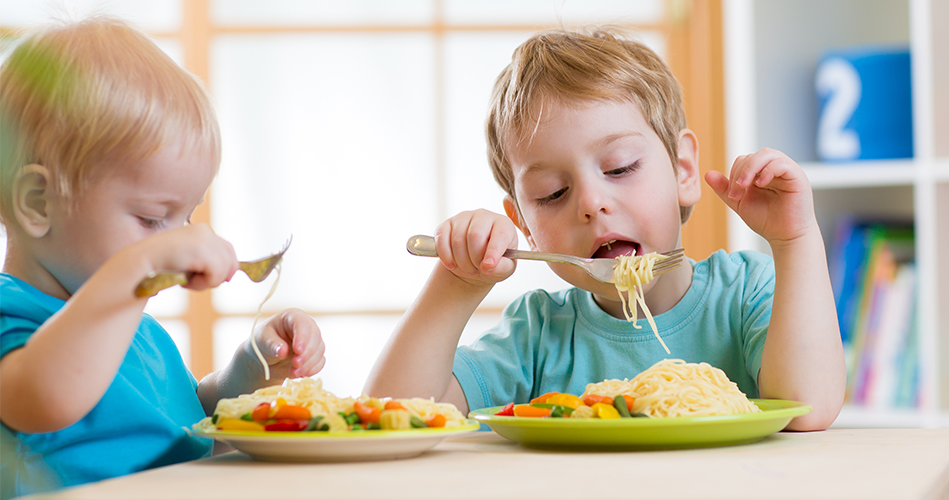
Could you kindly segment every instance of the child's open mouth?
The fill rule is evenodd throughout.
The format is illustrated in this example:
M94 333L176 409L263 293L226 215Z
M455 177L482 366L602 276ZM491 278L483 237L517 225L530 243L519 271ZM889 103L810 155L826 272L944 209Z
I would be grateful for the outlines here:
M614 258L625 255L639 255L641 247L638 243L629 241L613 240L612 241L605 243L594 253L593 258Z

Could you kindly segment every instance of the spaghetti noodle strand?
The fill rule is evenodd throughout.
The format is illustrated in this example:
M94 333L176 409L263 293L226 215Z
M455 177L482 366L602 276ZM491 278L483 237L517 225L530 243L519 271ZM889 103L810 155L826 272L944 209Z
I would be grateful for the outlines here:
M637 324L638 316L637 308L633 305L634 301L642 309L651 328L667 354L672 354L659 334L655 321L645 301L643 286L654 278L653 267L661 256L653 252L639 256L633 255L616 257L617 262L613 272L614 283L621 300L625 317L637 329L642 328Z

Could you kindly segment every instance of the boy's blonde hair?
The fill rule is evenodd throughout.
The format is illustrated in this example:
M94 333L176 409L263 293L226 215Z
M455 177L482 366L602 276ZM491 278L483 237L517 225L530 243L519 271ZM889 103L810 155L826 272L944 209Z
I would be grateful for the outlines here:
M24 37L0 68L0 141L0 219L6 226L12 218L12 185L18 171L25 165L41 164L51 171L53 180L51 188L71 201L86 187L125 164L137 164L178 140L183 140L184 151L205 151L212 154L215 168L220 164L220 131L210 98L199 82L174 62L140 31L123 21L106 17L97 17L74 23L62 23L38 29Z
M510 140L529 140L528 132L533 131L542 118L543 108L551 102L614 101L628 101L638 105L650 125L662 141L676 170L679 132L687 127L681 88L671 71L658 55L642 43L632 39L626 31L617 27L599 27L573 32L557 29L536 34L516 49L511 62L501 73L495 83L486 123L488 159L495 179L516 204L513 173L506 152ZM685 223L691 211L691 207L680 207L681 220Z

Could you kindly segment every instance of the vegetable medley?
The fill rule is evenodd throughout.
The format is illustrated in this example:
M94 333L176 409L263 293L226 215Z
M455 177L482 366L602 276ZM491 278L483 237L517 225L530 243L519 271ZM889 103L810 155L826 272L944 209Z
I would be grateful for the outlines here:
M643 417L648 417L643 414L633 412L634 397L627 395L618 395L614 397L590 394L581 398L571 394L550 392L533 399L527 404L519 404L509 403L496 413L497 416L568 418L592 418L609 419Z
M438 412L423 420L419 415L406 408L399 400L374 398L365 396L354 401L350 412L340 411L335 415L312 415L308 408L287 403L283 398L277 398L269 403L263 402L250 411L237 418L225 418L215 414L210 418L217 430L225 431L307 432L336 430L340 431L393 430L421 428L437 428L446 426L446 416Z
M322 380L309 378L285 379L283 384L259 389L250 394L220 400L211 416L203 419L192 426L197 430L206 431L307 432L343 432L373 430L390 430L452 427L466 425L467 421L454 405L436 402L432 399L418 398L397 399L389 398L377 398L364 395L358 398L339 397L322 388Z

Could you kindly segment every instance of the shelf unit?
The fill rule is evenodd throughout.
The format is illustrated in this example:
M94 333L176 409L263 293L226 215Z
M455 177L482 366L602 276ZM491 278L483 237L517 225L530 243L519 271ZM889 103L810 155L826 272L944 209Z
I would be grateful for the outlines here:
M726 0L723 7L728 161L766 146L782 150L802 165L813 187L818 220L828 248L837 216L845 212L862 216L912 220L916 239L915 260L918 271L918 314L921 379L924 388L921 407L907 411L846 406L834 426L844 427L949 427L949 265L940 265L949 255L949 34L937 19L949 19L949 0ZM814 147L819 102L813 87L815 69L821 55L828 50L868 44L883 45L908 44L912 60L914 158L902 160L821 163ZM768 252L768 245L732 213L729 220L729 250L751 249Z

